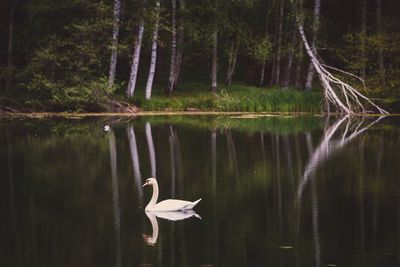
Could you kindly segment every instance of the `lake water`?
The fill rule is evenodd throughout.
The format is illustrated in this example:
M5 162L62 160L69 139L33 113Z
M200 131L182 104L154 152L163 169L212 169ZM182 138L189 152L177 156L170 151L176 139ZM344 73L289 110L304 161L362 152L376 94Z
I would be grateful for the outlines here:
M375 118L271 117L195 116L161 117L128 117L72 118L0 119L0 266L275 266L400 266L400 119L395 117ZM160 187L160 199L175 198L190 200L203 199L195 208L198 217L182 214L173 216L190 217L185 220L171 221L158 214L145 214L144 208L151 196L151 188L141 186L147 177L156 176ZM110 125L110 132L103 131L105 125Z

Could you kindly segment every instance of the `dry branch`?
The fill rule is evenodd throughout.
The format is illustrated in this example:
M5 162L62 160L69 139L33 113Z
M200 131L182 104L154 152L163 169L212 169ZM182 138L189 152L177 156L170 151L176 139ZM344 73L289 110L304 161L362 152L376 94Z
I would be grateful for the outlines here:
M353 77L357 76L336 68L327 66L321 63L319 59L316 51L311 48L304 31L304 25L301 13L296 6L296 16L297 24L300 36L306 51L321 82L322 87L324 88L325 108L329 113L331 104L337 111L348 114L374 112L366 109L368 105L381 114L388 114L388 112L381 108L370 99L361 93L353 87L332 74L326 69L331 69Z

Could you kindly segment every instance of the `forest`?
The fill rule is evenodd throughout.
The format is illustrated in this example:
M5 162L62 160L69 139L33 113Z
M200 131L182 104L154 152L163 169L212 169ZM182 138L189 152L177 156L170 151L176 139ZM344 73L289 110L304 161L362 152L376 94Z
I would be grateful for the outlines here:
M144 110L192 110L241 111L304 111L313 112L337 110L347 112L367 111L369 106L380 112L400 112L400 0L261 0L170 0L116 0L112 1L78 0L5 0L0 5L0 111L106 111L129 103Z

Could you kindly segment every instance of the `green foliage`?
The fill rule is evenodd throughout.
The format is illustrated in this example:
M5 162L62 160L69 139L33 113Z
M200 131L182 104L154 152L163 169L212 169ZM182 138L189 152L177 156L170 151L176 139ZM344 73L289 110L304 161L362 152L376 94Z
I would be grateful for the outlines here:
M359 74L364 65L366 69L366 77L365 82L368 89L367 93L374 98L383 99L383 104L390 108L398 108L394 106L400 106L400 94L399 90L400 86L400 34L392 32L390 34L385 32L381 34L377 34L347 33L344 37L344 45L339 49L337 53L340 59L344 62L346 70L355 74ZM380 71L379 60L379 53L382 53L384 64L384 71Z
M76 12L82 12L83 19L78 17L72 22L64 27L59 33L49 37L47 43L34 53L31 61L19 75L19 86L23 88L36 99L46 102L51 106L63 109L84 109L87 105L91 106L101 104L113 90L107 88L106 78L99 78L107 74L109 55L109 44L111 28L111 22L109 15L111 11L110 7L101 2L91 1L74 1L72 5Z
M265 38L252 38L248 43L248 52L251 58L255 60L259 63L265 62L267 60L271 57L272 51L272 43L268 37L263 37Z
M108 82L107 78L101 78L97 80L93 80L70 86L61 85L53 82L40 75L36 75L28 85L29 91L37 96L50 105L50 109L65 110L63 109L72 110L79 110L102 109L101 105L105 102L112 93L115 88L108 88Z
M188 90L187 94L180 93L170 98L155 95L151 102L138 97L133 100L146 110L183 110L187 108L218 110L262 111L319 111L319 96L303 95L296 91L283 93L279 90L227 87L218 95L212 96L209 91L209 85L199 84L197 90L191 90L192 85L180 83L184 81L204 81L209 79L211 50L213 42L213 33L218 32L218 76L221 80L228 66L235 62L234 82L241 81L254 84L260 80L260 63L265 61L265 81L269 81L279 62L281 78L283 78L289 54L293 53L295 59L292 64L290 85L294 85L294 76L304 78L308 58L297 41L293 46L293 37L297 32L294 23L294 9L285 1L246 0L242 1L220 0L213 1L193 0L180 9L181 2L177 0L177 36L183 38L183 60L177 90ZM0 48L0 90L4 87L6 79L11 76L11 86L9 92L0 92L6 96L13 96L20 102L36 106L41 102L46 110L83 109L102 104L113 91L107 88L105 78L109 71L114 1L78 0L50 0L20 1L15 7L12 67L7 67L8 27L11 1L7 0L0 13L4 18L0 23ZM399 20L395 15L400 6L397 0L387 0L383 6L382 21L379 32L375 21L370 19L373 6L368 6L368 19L366 34L360 34L360 22L347 16L338 21L338 15L350 13L360 9L360 2L354 1L347 6L331 3L331 8L321 15L321 26L317 41L318 53L327 64L357 74L366 65L367 95L394 109L400 108L400 47ZM158 10L154 1L122 1L120 27L118 42L118 57L116 83L118 93L124 93L123 82L128 82L132 55L139 21L144 20L145 26L137 84L139 88L144 85L148 72L154 23L159 14L158 55L155 82L162 86L167 84L169 72L171 37L171 2L163 2ZM304 2L303 11L306 36L311 39L311 28L313 24L313 4ZM378 56L382 52L385 70L380 70ZM282 41L279 48L281 52L279 60L269 60L277 57L278 39ZM284 17L280 18L280 7L284 2ZM280 21L282 24L282 33L278 33ZM294 74L296 67L302 72Z

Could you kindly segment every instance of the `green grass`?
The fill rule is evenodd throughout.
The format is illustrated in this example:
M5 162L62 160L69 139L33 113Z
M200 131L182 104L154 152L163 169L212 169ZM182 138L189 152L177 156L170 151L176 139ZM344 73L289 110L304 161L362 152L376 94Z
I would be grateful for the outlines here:
M182 111L190 109L195 109L203 111L242 112L304 112L319 113L321 110L320 101L321 103L321 93L315 92L310 93L291 89L284 91L278 88L257 87L238 84L228 86L224 85L220 85L218 93L214 95L210 92L209 85L201 83L185 83L169 97L165 96L161 88L157 88L153 94L151 100L145 100L143 96L139 96L140 89L136 92L136 96L129 101L138 106L145 111Z

